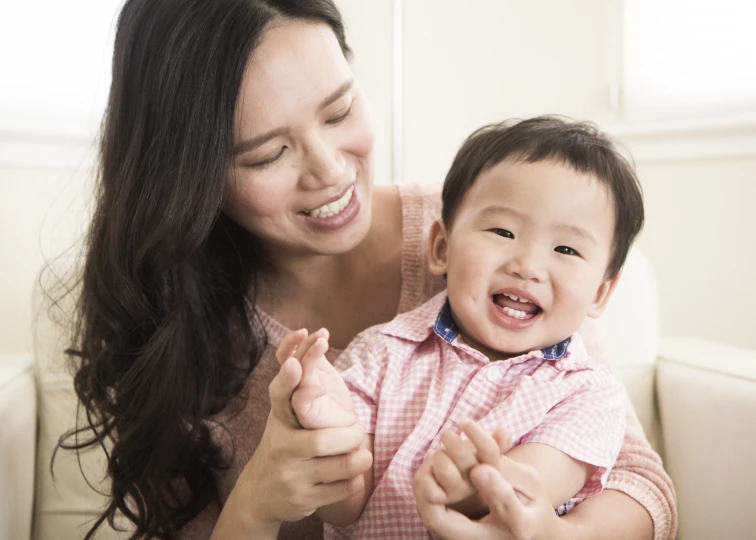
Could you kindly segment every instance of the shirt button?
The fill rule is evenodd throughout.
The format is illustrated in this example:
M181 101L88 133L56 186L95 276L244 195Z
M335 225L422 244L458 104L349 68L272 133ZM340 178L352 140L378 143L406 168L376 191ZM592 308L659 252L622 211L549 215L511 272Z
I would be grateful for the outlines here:
M490 365L487 370L486 373L486 378L491 382L497 382L499 379L499 371L496 366L492 365Z

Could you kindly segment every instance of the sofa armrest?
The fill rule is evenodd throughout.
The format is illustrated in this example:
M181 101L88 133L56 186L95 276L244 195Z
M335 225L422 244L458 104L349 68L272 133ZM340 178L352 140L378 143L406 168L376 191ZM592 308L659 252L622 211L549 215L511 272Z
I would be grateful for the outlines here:
M35 442L36 434L36 396L31 355L21 354L0 354L0 538L16 539L29 538L31 533L34 486Z
M753 510L750 497L756 481L756 469L753 465L756 449L756 351L692 338L664 338L661 343L657 376L657 392L664 442L667 469L675 485L678 498L679 519L678 540L691 540L721 538L750 539L756 529L756 514Z

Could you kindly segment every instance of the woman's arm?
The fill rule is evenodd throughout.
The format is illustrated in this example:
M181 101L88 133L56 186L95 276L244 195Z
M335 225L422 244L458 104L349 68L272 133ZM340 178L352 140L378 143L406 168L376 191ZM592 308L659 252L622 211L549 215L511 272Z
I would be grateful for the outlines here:
M581 513L588 513L587 520L601 522L606 521L613 538L640 538L650 540L670 540L675 538L677 527L677 517L676 496L672 482L662 465L661 458L650 446L628 399L627 404L628 412L625 437L616 463L607 480L604 492L581 503L573 512L583 507ZM625 521L631 519L638 528L633 537L630 533L630 528ZM615 519L601 514L607 510L620 513ZM639 525L650 523L650 532L642 533L647 528ZM592 538L604 538L598 534ZM606 537L611 537L608 531Z

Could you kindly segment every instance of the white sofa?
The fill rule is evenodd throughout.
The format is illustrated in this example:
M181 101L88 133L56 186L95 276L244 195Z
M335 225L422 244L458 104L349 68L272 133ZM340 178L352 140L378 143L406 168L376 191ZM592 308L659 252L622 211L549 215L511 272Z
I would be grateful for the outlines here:
M678 540L756 540L756 514L749 499L756 480L756 352L689 338L658 338L658 293L653 272L647 260L638 251L632 253L620 285L606 314L600 320L615 367L624 382L650 440L660 452L677 489L679 517ZM75 401L69 377L62 365L64 342L43 312L36 325L35 354L0 357L0 540L70 540L83 538L85 521L93 519L105 500L86 484L71 453L60 453L55 463L55 482L50 475L50 458L59 435L72 424L75 416ZM95 455L89 455L82 461L92 483L102 480L102 467ZM97 536L104 539L124 537L108 530Z

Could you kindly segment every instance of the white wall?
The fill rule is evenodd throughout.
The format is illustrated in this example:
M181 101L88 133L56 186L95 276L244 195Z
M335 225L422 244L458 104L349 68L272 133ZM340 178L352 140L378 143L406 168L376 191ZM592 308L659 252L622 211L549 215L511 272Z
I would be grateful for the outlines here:
M701 160L681 160L639 163L638 170L644 188L648 222L639 244L655 266L660 285L663 335L693 335L756 349L756 221L753 216L756 199L756 156L751 157Z
M445 1L431 0L406 0L404 92L405 96L405 153L404 180L411 182L442 182L454 155L465 137L484 124L509 118L554 113L585 119L600 120L607 115L611 62L607 55L612 2L601 0L546 1L490 0Z
M694 335L756 348L753 314L756 310L756 292L753 284L756 230L749 207L756 198L756 144L730 143L722 133L714 133L692 150L685 137L676 136L674 151L663 134L650 141L641 130L628 134L611 126L617 112L609 107L609 87L616 82L616 1L592 0L522 2L513 0L404 0L403 69L404 111L401 177L408 182L441 182L461 140L475 128L487 122L544 113L560 113L583 119L592 119L619 133L636 155L646 195L648 222L639 244L653 262L660 278L662 301L662 329L665 334ZM84 138L48 137L0 132L0 316L0 352L30 350L31 299L33 284L42 263L69 247L86 221L87 164L82 165ZM353 67L372 104L378 135L376 143L376 177L381 183L392 180L392 41L393 1L336 0L346 16L348 38L355 52ZM738 129L749 137L756 137L755 122ZM727 148L746 148L741 152L727 152ZM717 145L722 152L706 152Z

